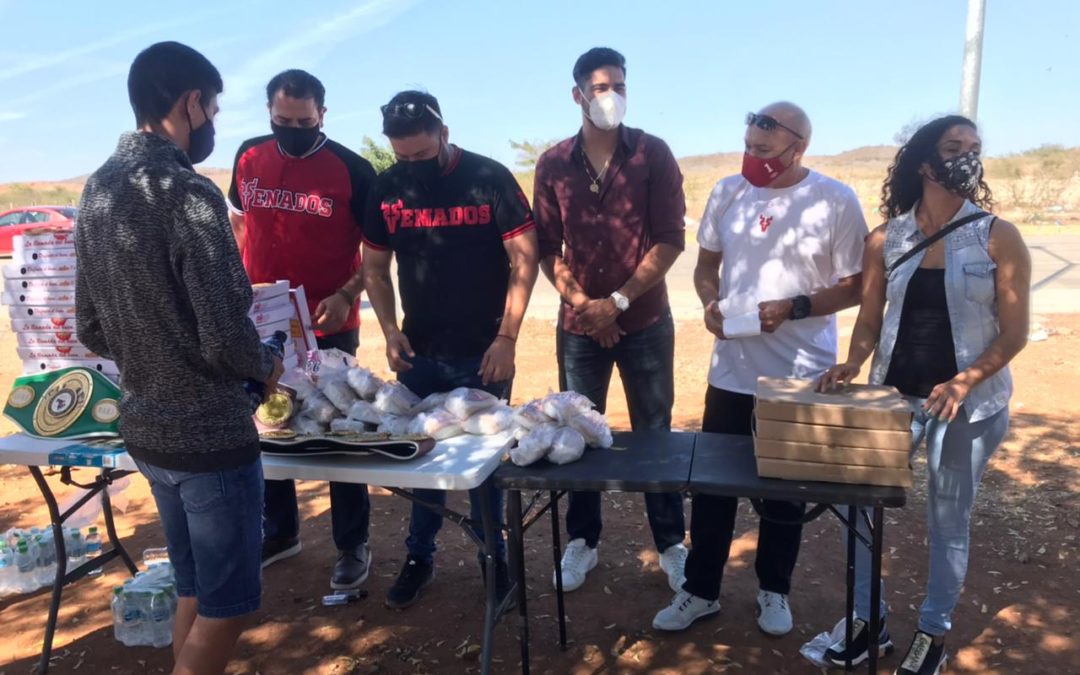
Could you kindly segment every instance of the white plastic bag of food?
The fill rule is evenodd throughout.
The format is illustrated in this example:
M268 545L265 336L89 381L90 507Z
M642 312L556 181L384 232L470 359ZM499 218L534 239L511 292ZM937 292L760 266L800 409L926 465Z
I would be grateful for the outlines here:
M514 411L513 419L515 424L526 429L531 429L539 425L553 422L554 420L543 411L543 405L541 399L536 399L520 406Z
M337 408L322 394L317 392L304 400L301 406L300 412L300 416L306 417L320 424L324 427L329 424L332 419L339 416Z
M567 421L567 425L581 434L588 445L599 448L610 448L613 444L612 434L608 423L604 415L594 409L574 416Z
M569 391L550 394L542 401L542 407L545 414L562 424L566 424L574 415L590 411L594 408L592 402L586 397L576 392Z
M365 423L356 419L339 418L331 421L330 428L331 432L344 433L366 433L367 429Z
M499 399L493 395L481 390L462 387L454 390L447 397L444 407L462 421L480 412L491 408L499 404Z
M429 412L438 408L443 407L449 394L444 392L439 392L431 394L420 401L411 411L412 414L417 415L421 413Z
M405 436L411 433L410 426L413 420L408 417L389 414L384 414L378 428L378 432L387 433L393 436Z
M359 400L351 406L347 414L348 419L378 425L381 421L381 416L372 403L363 400Z
M499 406L480 412L470 417L461 423L464 431L470 434L482 436L489 436L499 434L512 426L514 419L513 410L507 406Z
M419 414L410 428L410 432L428 436L436 440L442 440L463 434L461 423L455 416L442 408L438 408L430 412Z
M385 415L409 416L413 408L420 402L420 398L404 385L396 381L392 381L382 384L375 396L374 403L377 410Z
M566 464L576 461L583 456L585 448L585 440L579 432L569 427L560 427L554 435L551 449L547 455L548 460L556 464Z
M535 462L547 455L550 450L559 427L551 423L537 426L524 435L510 452L511 461L520 466L526 466Z
M302 415L294 418L290 423L289 428L293 431L300 435L320 435L325 432L326 426L308 417Z
M347 382L347 370L341 369L323 373L320 377L318 384L319 389L326 398L343 414L347 413L351 407L357 400L357 396Z
M383 380L375 375L366 368L359 367L350 369L347 374L346 378L349 385L360 398L366 401L373 401L380 387L384 384Z
M280 379L280 383L288 386L297 392L297 400L303 401L310 396L318 393L318 388L303 369L298 368L294 368L287 371Z

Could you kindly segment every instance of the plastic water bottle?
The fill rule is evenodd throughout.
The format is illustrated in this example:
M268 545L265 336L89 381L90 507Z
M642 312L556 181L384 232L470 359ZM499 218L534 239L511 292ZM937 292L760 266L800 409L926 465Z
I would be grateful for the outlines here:
M124 589L121 585L113 589L113 593L110 605L111 607L115 639L125 645L128 645L129 640L125 618L124 595Z
M146 638L146 629L142 604L141 593L131 588L129 583L122 590L122 617L123 633L126 638L125 646L141 646L150 644Z
M8 544L5 538L0 538L0 598L15 592L13 575L15 574L14 559L14 553Z
M102 548L102 543L100 535L96 527L89 527L85 542L85 557L88 561L100 555ZM99 567L89 573L89 576L98 576L103 573L103 569Z
M85 544L80 531L77 528L71 531L66 543L68 559L68 569L73 569L86 561L86 551Z
M157 648L169 647L172 641L173 616L168 598L164 592L158 591L153 594L150 601L151 645Z
M31 592L37 588L36 569L36 565L35 556L30 552L28 543L25 539L21 539L16 550L15 558L15 563L18 575L17 580L17 588L18 592L23 593Z
M160 548L153 548L145 549L142 554L142 559L143 565L149 568L150 567L160 563L166 563L170 562L167 548L162 547Z
M52 547L50 542L46 541L40 534L36 538L36 543L38 548L37 567L37 586L39 587L52 584L55 580L57 569L55 551Z
M264 382L249 379L244 381L244 387L249 397L253 413L258 409L266 395L266 386ZM285 347L289 337L284 331L277 331L264 343L278 359L283 359Z

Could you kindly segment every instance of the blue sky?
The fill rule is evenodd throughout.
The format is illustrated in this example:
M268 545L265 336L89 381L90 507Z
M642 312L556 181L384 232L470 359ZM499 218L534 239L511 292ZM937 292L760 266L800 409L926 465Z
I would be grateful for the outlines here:
M904 123L955 110L958 102L967 0L677 1L374 0L290 2L64 2L0 0L0 23L7 38L0 47L0 182L61 179L90 172L109 155L119 134L133 126L125 85L127 68L138 50L156 41L175 38L200 50L216 64L226 80L215 153L205 165L226 168L243 138L269 132L263 87L282 68L303 67L320 77L328 89L327 133L355 149L365 134L381 140L378 107L400 88L425 88L439 97L455 143L513 164L509 140L565 137L574 133L581 119L570 98L572 64L580 52L602 44L620 49L628 59L629 124L665 138L678 156L740 150L745 112L777 99L790 99L806 107L816 126L811 153L829 154L864 145L888 143ZM1073 0L988 0L979 118L988 152L1002 154L1052 143L1080 146L1080 3Z

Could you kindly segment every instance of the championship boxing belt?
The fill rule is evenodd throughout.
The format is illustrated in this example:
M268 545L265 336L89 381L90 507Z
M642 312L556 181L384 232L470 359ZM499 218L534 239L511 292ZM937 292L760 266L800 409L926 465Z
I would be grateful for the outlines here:
M265 431L260 436L260 446L264 454L305 457L309 456L332 455L360 456L381 455L392 459L404 461L421 457L431 452L437 443L427 436L405 436L393 437L384 433L360 433L330 432L316 436L304 436L290 430Z
M122 393L118 387L99 373L90 369L75 367L17 378L4 408L4 415L29 435L44 439L88 438L93 437L118 437L119 401Z

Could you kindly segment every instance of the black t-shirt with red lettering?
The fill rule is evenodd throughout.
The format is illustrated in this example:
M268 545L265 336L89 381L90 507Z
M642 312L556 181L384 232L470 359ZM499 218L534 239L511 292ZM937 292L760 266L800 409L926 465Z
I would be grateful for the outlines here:
M437 359L472 358L482 356L496 336L504 310L510 270L504 242L535 228L529 204L510 170L493 160L452 146L450 162L430 187L414 179L399 162L378 177L370 192L364 226L364 243L380 250L392 250L397 258L399 291L404 311L403 331L417 354Z

